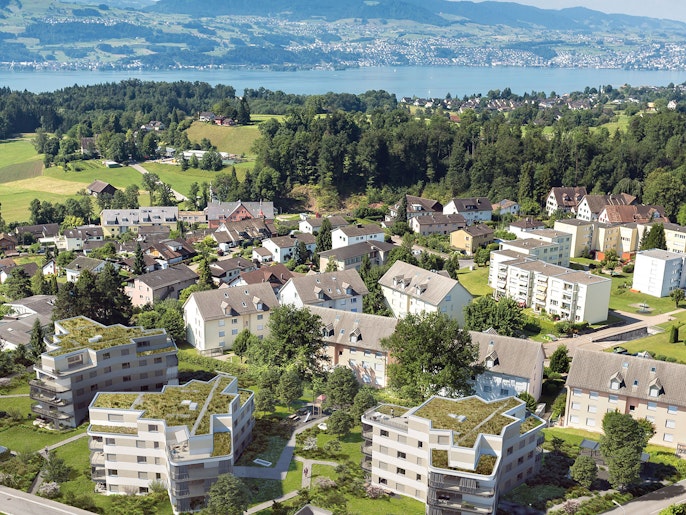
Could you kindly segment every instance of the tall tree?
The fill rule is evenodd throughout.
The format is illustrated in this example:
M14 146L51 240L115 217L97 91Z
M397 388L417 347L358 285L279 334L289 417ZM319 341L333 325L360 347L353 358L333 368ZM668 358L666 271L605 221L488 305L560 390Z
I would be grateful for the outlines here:
M352 405L359 390L359 384L355 372L351 369L347 367L336 367L328 376L325 391L327 397L326 404L341 409L349 408Z
M33 293L31 287L31 279L23 268L19 266L15 266L10 272L4 284L5 293L10 300L16 300L31 296Z
M210 488L208 494L207 507L201 512L205 515L243 515L251 500L251 496L250 491L242 480L231 474L222 474Z
M664 229L664 225L661 223L656 223L648 230L645 236L645 241L641 245L641 250L645 250L656 249L666 250L666 239Z
M394 222L407 222L407 207L408 209L407 195L403 195L398 203L398 207L396 215Z
M497 301L490 296L483 296L467 304L464 309L465 323L465 328L476 331L484 331L490 328L494 329L500 334L506 336L514 336L521 332L527 322L522 309L515 300L507 297L502 298Z
M550 358L550 370L557 373L564 374L568 372L571 360L566 345L559 345L553 353Z
M159 176L153 173L145 173L142 178L144 187L149 191L150 206L155 205L154 200L154 196L160 181Z
M42 326L39 319L35 318L31 333L29 345L31 349L30 353L32 358L34 362L38 362L40 359L42 353L46 351L46 346L44 340L44 334Z
M38 268L37 270L31 278L31 289L34 295L50 295L50 285L48 281L43 274L41 268Z
M404 396L418 402L440 392L444 392L450 396L463 395L472 393L471 378L480 372L481 367L477 365L478 348L471 340L469 332L459 328L458 323L443 313L432 312L418 315L411 314L400 320L393 335L380 342L394 356L395 362L388 365L388 374L391 386L401 389Z
M136 246L134 257L133 269L133 273L138 276L145 273L145 263L143 251L139 241L137 241Z
M600 438L600 450L608 465L609 477L610 484L615 488L623 490L640 480L641 456L650 436L644 427L628 413L624 414L617 411L612 411L604 415L602 425L604 434Z
M322 224L316 238L316 250L318 253L326 251L331 250L332 246L331 234L332 230L332 225L329 218L325 218L322 222Z
M303 395L303 385L301 375L297 369L292 369L282 372L277 389L278 395L282 402L289 407Z

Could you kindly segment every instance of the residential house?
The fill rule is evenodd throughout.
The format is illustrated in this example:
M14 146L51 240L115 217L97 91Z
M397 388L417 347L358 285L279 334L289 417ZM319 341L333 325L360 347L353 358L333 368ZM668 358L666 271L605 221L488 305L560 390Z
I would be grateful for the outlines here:
M435 213L441 213L443 209L442 204L436 200L410 195L406 195L407 206L406 215L408 221L413 218ZM390 207L389 212L385 219L388 223L398 219L398 212L402 203L399 202Z
M534 240L548 244L552 246L548 252L547 257L544 249L543 258L539 257L539 259L566 267L569 266L569 261L571 250L571 236L567 233L550 229L537 229L523 233L522 240L515 240L513 242L530 240ZM501 242L505 245L510 242L508 240Z
M207 219L205 211L197 211L179 210L179 220L186 224L202 224L207 223Z
M482 332L470 331L472 342L478 344L479 348L478 362L484 366L484 372L478 376L474 382L474 390L476 395L488 401L525 393L530 394L534 399L538 400L541 394L545 355L542 343L527 339L501 336L492 331Z
M165 386L160 393L98 393L89 406L90 423L88 430L90 455L91 477L96 483L96 490L108 494L145 494L151 491L153 483L165 485L174 513L185 513L197 510L205 505L208 490L220 475L233 472L234 463L251 441L254 424L254 395L252 391L239 388L236 377L220 374L208 381L193 380L181 386Z
M281 304L290 304L300 308L306 305L311 305L354 312L363 312L363 298L370 292L356 270L352 269L333 272L311 273L301 276L295 276L288 280L278 293L278 299Z
M156 206L154 207L143 207L136 209L103 209L100 215L100 224L103 229L105 237L117 238L122 234L129 231L137 233L140 226L166 226L171 230L176 229L178 218L178 206Z
M594 221L599 219L599 215L605 210L607 206L628 206L636 203L636 197L625 193L618 194L602 195L592 195L594 194L585 195L576 208L576 218L581 220L590 221Z
M331 261L335 261L337 270L343 270L354 269L359 271L364 257L368 257L372 266L383 266L386 262L390 251L397 247L393 244L379 241L365 241L363 242L319 253L320 265L320 271L323 272L327 270Z
M266 283L259 283L236 287L223 287L219 289L196 292L192 293L183 306L187 340L202 354L219 354L231 348L238 334L246 328L260 339L268 334L268 324L271 313L279 304L270 284Z
M72 282L76 282L83 270L87 270L92 273L96 274L103 270L107 262L106 261L84 256L77 256L74 260L64 267L67 281Z
M388 351L382 347L381 341L394 333L398 320L393 318L361 313L352 312L309 305L308 309L314 314L321 318L322 326L322 339L326 346L325 350L329 360L325 367L330 368L342 366L351 369L361 384L378 388L387 387L387 366L389 359Z
M499 202L493 204L493 208L494 214L497 214L499 216L509 215L514 216L518 216L520 212L520 205L516 202L508 199L504 199Z
M467 223L464 217L460 214L449 214L447 215L438 213L410 219L409 224L411 230L415 233L427 236L434 234L447 235L459 229L466 227Z
M244 220L222 222L211 235L218 243L220 249L227 252L232 248L242 245L245 242L252 242L255 240L263 240L273 235L263 219L253 218Z
M556 220L554 224L554 230L566 233L570 235L570 257L580 257L584 255L588 255L597 249L597 223L593 222L576 219L564 219L560 220Z
M671 223L664 223L663 225L665 234L666 246L667 251L678 253L686 253L686 228L677 224Z
M542 452L540 446L545 439L540 430L546 425L543 420L527 412L525 403L516 397L487 401L477 396L455 399L433 396L419 406L410 408L395 405L383 404L368 411L362 416L363 456L362 467L370 476L370 484L395 493L411 497L427 504L426 512L433 515L451 515L457 513L496 513L500 496L536 475L540 467Z
M274 259L272 252L268 249L264 247L253 247L251 255L252 261L262 264L268 263L272 263Z
M16 254L16 247L18 243L17 239L13 236L9 234L5 233L0 233L0 251L1 251L7 254Z
M473 255L478 249L486 246L494 241L494 230L486 224L479 224L462 228L450 234L450 244L452 247L465 252L469 255Z
M196 250L181 237L176 239L164 239L156 243L147 244L142 247L145 254L152 256L161 268L166 268L172 265L177 264L190 259L197 255Z
M217 229L221 223L251 219L274 219L274 209L273 202L262 201L258 202L244 202L240 201L234 202L225 202L211 201L205 209L207 215L207 219L210 229Z
M81 137L80 140L80 150L81 154L88 157L97 155L98 153L96 142L96 137Z
M410 314L419 314L423 312L438 312L445 313L451 318L457 320L462 326L464 322L464 307L472 300L472 296L459 282L448 277L401 261L396 261L384 275L378 281L387 304L398 319Z
M20 265L10 266L4 266L0 268L0 284L4 284L8 278L15 269L23 270L24 274L29 277L33 277L39 269L38 265L34 262L29 262Z
M567 395L564 426L602 433L602 422L604 414L611 411L629 414L637 420L646 419L654 424L655 432L648 443L674 448L686 444L683 430L686 425L686 396L684 392L685 365L639 357L578 349L574 354L566 383Z
M208 122L213 122L216 117L215 113L209 112L200 112L198 115L198 119L199 121Z
M256 265L251 261L239 256L232 258L219 260L214 262L209 265L213 280L217 285L224 283L228 284L242 272L248 272L256 269Z
M56 275L58 274L58 268L54 259L50 259L42 265L41 270L43 276Z
M669 220L665 215L665 211L662 206L650 205L610 205L605 207L598 217L598 221L605 223L628 223L669 222Z
M116 187L106 182L96 179L86 188L86 192L90 195L97 197L105 195L106 196L114 196L115 192L118 191Z
M106 326L85 317L81 316L55 322L52 342L47 342L47 350L41 355L40 362L34 366L37 378L30 381L30 397L39 403L31 408L38 416L56 428L65 427L77 427L88 414L88 406L98 391L139 391L159 390L166 384L177 384L178 372L177 347L163 329L148 329L118 325Z
M565 213L574 212L578 204L587 194L586 187L553 187L546 198L546 204L545 209L548 216L550 216L557 211Z
M299 232L314 234L319 232L324 221L324 220L328 219L333 229L350 225L344 217L338 215L335 215L324 218L325 217L311 217L299 222Z
M454 198L445 205L443 209L443 214L460 214L464 217L468 224L478 223L492 220L493 207L489 199L485 197L475 197L473 198Z
M675 288L686 288L686 254L666 251L658 249L652 249L638 252L635 257L633 282L632 289L655 297L667 297Z
M140 126L140 130L145 132L156 131L166 130L166 126L163 122L156 120L152 120L147 123Z
M545 225L542 221L529 217L523 218L525 219L515 221L510 223L508 228L508 232L512 233L519 237L524 237L523 234L530 231L534 230L545 229Z
M332 249L336 249L367 241L376 242L385 242L385 234L382 228L375 224L359 225L351 225L337 228L332 231Z
M61 235L55 236L55 245L59 250L72 251L83 251L85 242L91 242L95 241L100 242L104 242L104 233L102 227L98 225L86 225L64 230Z
M316 252L316 238L312 234L306 233L299 233L286 236L277 236L263 240L262 246L271 252L273 261L279 263L284 263L295 257L296 253L296 248L301 241L304 244L310 257Z
M242 272L229 283L230 287L264 283L270 285L276 295L289 279L295 276L284 264L273 264L270 266L264 266L254 270Z
M156 225L152 226L140 226L138 229L138 233L136 241L143 243L154 243L165 239L169 239L171 234L171 229L169 225Z
M23 243L28 241L33 242L39 241L42 243L54 243L54 239L59 233L60 229L59 224L55 223L49 224L30 225L20 226L15 227L15 232L18 241ZM30 236L25 236L30 233Z
M150 272L128 279L125 288L125 294L129 296L134 307L142 307L148 305L152 305L158 301L170 299L178 300L182 290L196 283L198 278L198 274L185 265L181 264Z
M45 330L52 325L52 316L54 309L55 295L35 295L29 297L4 303L10 311L0 322L0 351L14 350L23 345L29 345L33 328L36 319Z

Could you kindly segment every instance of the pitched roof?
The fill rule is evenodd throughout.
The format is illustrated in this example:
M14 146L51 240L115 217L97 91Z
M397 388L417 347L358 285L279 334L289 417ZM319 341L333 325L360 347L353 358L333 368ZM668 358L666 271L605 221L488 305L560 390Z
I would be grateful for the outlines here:
M101 226L97 225L87 225L69 229L64 231L63 234L66 238L75 239L87 240L93 238L103 238L104 236L103 230Z
M185 265L176 265L163 269L157 270L131 278L128 282L132 283L138 281L145 284L153 290L170 286L186 281L198 279L198 274Z
M154 207L143 207L136 209L106 209L101 212L101 220L103 225L134 226L141 224L170 223L178 221L178 206L156 206Z
M492 211L493 207L489 199L485 197L474 197L472 198L453 198L451 201L454 205L458 213L469 212L488 211Z
M269 283L273 286L276 285L281 286L287 282L294 274L283 264L278 263L271 266L264 266L256 270L240 273L240 277L246 284Z
M334 231L340 231L344 234L349 237L365 236L369 235L382 233L384 232L382 228L375 224L371 224L363 225L360 224L356 225L350 225L338 228Z
M320 317L322 322L323 340L329 343L345 345L372 351L385 351L380 344L381 340L391 336L394 332L398 322L396 318L337 310L310 305L306 307L313 313Z
M587 191L585 187L581 186L582 187L552 187L551 192L555 198L558 208L575 208L582 199L583 197L587 195Z
M598 215L607 205L629 205L636 201L636 197L625 193L621 193L619 194L601 195L589 194L585 195L581 202L585 199L591 212Z
M86 270L92 271L96 268L104 263L104 261L99 259L91 258L84 256L78 256L64 268L67 270Z
M274 219L274 209L273 202L264 201L252 202L239 201L233 202L222 202L212 201L205 209L208 220L218 220L221 216L228 217L241 206L247 210L254 218L261 218Z
M664 208L661 206L645 205L609 205L603 208L609 223L637 222L659 221L664 218ZM665 219L663 221L669 221Z
M316 244L316 237L309 233L296 233L298 234L284 236L280 236L269 238L269 240L273 243L279 248L288 248L293 247L298 244L299 241L302 241L305 245L309 245Z
M686 405L686 368L683 364L672 363L626 355L584 350L579 349L574 354L566 384L570 388L581 388L611 394L624 395L648 401L654 401L682 406ZM655 386L658 380L661 387L657 396L650 396L650 390L651 384ZM612 390L610 381L613 377L620 380L619 388Z
M515 221L510 223L510 227L514 227L522 229L529 229L542 228L546 225L541 221L528 217L521 220Z
M348 270L308 274L303 276L294 276L287 282L292 284L301 300L305 304L316 304L324 300L342 299L357 295L365 295L369 293L368 289L357 271L353 269ZM352 293L345 293L349 289ZM319 294L323 295L323 299L319 297Z
M459 231L463 231L473 237L478 236L490 236L494 234L494 229L489 226L485 224L478 224L469 226L459 229Z
M349 225L347 221L344 217L337 215L333 215L328 217L315 217L307 218L306 221L311 226L313 230L319 230L321 227L325 219L329 220L333 228Z
M534 368L538 365L537 358L544 359L543 345L532 340L502 336L490 333L469 331L473 342L479 345L479 355L478 362L483 364L493 351L498 355L492 367L486 370L496 373L529 378Z
M28 297L4 303L6 305L15 308L20 307L42 315L50 316L54 309L55 295L35 295Z
M94 180L87 188L87 190L93 192L97 193L101 193L107 189L112 189L116 190L116 188L110 184L106 182L99 180Z
M494 204L493 203L493 207L499 209L506 209L518 205L517 201L513 201L508 199L504 199Z
M247 268L253 268L254 264L251 261L241 257L231 258L217 261L210 264L210 268L211 274L215 277L221 277L233 270L243 270Z
M415 212L419 210L424 211L435 212L441 212L443 207L441 203L436 200L410 195L406 195L407 205L407 212ZM396 211L401 203L397 203L394 207ZM416 209L417 206L420 209Z
M23 226L17 226L15 230L16 234L20 235L26 232L33 234L35 238L54 236L59 233L59 224L55 223L48 224L31 225Z
M319 253L319 256L328 258L335 256L337 260L344 260L369 254L375 251L388 252L397 246L392 243L377 241L365 241L347 246L322 252Z
M428 215L413 218L411 223L415 223L421 226L423 225L444 224L462 224L466 225L466 220L462 214L449 214L436 213Z
M457 284L463 289L465 288L455 280L450 278L401 261L396 261L391 267L378 281L380 285L402 292L414 298L419 298L425 302L434 305L438 305L453 289Z
M183 307L193 300L196 304L199 313L204 321L215 319L220 319L232 316L239 316L272 310L279 305L271 286L266 283L253 284L191 293L191 295ZM262 304L262 309L258 310L258 304Z

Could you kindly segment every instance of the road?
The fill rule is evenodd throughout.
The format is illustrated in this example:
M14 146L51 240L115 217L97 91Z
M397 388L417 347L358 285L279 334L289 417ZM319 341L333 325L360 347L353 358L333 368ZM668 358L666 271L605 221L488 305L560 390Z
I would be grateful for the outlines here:
M92 515L92 512L83 510L30 494L3 486L0 486L0 511L8 515Z
M150 172L141 165L136 163L133 163L129 165L130 167L136 170L143 175L150 173ZM177 201L184 201L188 200L186 196L177 191L172 189L173 194L174 194Z
M674 484L633 500L631 502L604 513L615 515L656 515L663 509L673 504L681 504L686 502L686 480Z

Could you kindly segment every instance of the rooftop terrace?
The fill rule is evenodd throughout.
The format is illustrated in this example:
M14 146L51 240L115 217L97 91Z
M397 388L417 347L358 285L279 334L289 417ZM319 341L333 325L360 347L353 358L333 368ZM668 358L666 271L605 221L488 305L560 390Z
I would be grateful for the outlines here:
M52 356L56 356L84 348L95 350L100 350L130 343L131 339L164 334L164 329L145 329L141 327L128 327L121 325L106 326L85 317L74 317L56 322L68 333L55 336L55 345L60 347L48 353Z

